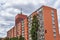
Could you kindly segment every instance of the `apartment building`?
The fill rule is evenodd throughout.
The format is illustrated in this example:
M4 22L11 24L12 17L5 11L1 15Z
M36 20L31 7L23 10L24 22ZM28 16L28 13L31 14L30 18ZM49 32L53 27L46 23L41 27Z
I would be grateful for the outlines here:
M10 31L7 32L7 36L9 39L10 35Z
M38 21L39 19L40 26L38 32L38 40L59 40L59 36L58 25L57 14L57 10L53 8L47 6L43 6L41 7L34 12L28 17L28 21L29 33L29 40L31 40L31 34L30 33L31 27L32 23L31 25L33 17L35 15L37 15Z
M11 31L10 29L7 33L7 37L10 38L11 36Z
M18 36L23 35L21 36L25 37L26 40L28 40L28 21L27 16L22 14L18 14L15 19L16 24L15 22L17 29L17 36L20 35Z
M9 30L7 33L7 37L11 38L12 37L16 37L22 35L25 39L26 40L32 40L31 37L31 33L30 32L32 25L32 20L34 15L36 15L39 21L39 30L37 31L38 35L38 40L59 40L59 36L58 25L57 14L57 10L53 8L47 6L43 6L39 8L30 15L27 17L26 15L22 14L17 14L15 18L15 26L11 29L12 31Z
M7 32L7 37L11 38L15 37L19 37L21 35L27 40L28 40L28 19L26 15L22 14L17 14L15 18L15 26Z

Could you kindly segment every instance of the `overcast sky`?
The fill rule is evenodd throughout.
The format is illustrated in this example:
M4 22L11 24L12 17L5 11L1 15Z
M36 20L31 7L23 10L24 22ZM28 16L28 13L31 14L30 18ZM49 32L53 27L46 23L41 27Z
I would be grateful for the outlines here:
M52 7L57 9L58 19L59 27L60 25L60 17L59 19L60 15L60 10L59 12L60 8L60 0L0 0L0 37L5 37L8 30L12 28L14 25L15 16L19 13L20 13L20 9L22 8L23 12L23 14L29 15L30 14L41 6L44 5ZM59 28L60 30L60 27Z

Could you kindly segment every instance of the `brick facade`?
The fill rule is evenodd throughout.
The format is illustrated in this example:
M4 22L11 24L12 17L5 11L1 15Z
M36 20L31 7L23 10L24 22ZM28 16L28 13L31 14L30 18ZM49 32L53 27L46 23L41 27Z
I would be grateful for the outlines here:
M31 34L30 34L30 30L31 30L31 23L34 15L37 15L37 17L40 23L40 27L39 27L39 30L41 30L41 31L38 31L38 40L44 39L43 40L59 40L59 30L58 30L57 10L53 8L47 6L42 6L41 8L37 9L35 12L32 13L30 16L27 17L26 15L23 14L17 14L15 18L15 26L10 30L7 32L7 37L10 37L11 38L11 37L16 37L22 35L25 38L25 40L31 40ZM41 34L41 33L43 33ZM41 36L42 35L42 36ZM41 38L42 37L42 38Z

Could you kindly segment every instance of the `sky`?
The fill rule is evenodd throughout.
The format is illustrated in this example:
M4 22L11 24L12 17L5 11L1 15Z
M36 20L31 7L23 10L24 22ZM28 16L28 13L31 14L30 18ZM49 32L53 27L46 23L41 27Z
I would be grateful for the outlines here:
M43 5L52 7L53 8L57 9L58 22L59 30L60 32L60 17L59 19L60 15L60 10L59 12L60 8L60 4L59 6L60 2L60 0L0 0L0 37L3 37L1 38L6 37L7 31L13 27L14 27L15 23L14 25L15 21L15 16L19 13L21 12L21 7L22 9L23 14L29 15L34 11Z

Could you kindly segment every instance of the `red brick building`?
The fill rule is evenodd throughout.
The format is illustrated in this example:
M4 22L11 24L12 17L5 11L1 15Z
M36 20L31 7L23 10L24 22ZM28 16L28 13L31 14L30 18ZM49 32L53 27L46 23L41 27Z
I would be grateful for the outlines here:
M28 40L28 20L27 16L22 14L18 14L17 16L16 14L15 21L15 25L12 29L7 32L7 37L11 38L16 37L22 35L24 37L25 37L26 40Z
M40 24L39 29L37 33L38 33L38 40L59 40L59 36L58 25L57 14L57 10L53 8L47 6L43 6L41 7L31 14L31 15L27 17L26 15L22 14L17 14L15 18L15 25L12 29L7 32L7 37L11 38L12 37L16 37L21 35L27 40L32 40L31 38L30 29L31 31L31 27L32 23L31 25L34 14L35 16L36 14L39 21Z
M39 26L40 31L38 31L38 40L59 40L59 34L58 25L57 14L57 10L53 8L46 6L42 6L42 7L38 9L29 16L28 19L29 27L28 25L29 29L29 40L31 40L31 36L30 32L31 28L31 22L33 18L34 15L37 15L37 17L40 23L40 28Z
M60 40L60 33L59 35L59 40Z
M11 33L10 29L7 33L7 37L10 38L11 37Z
M17 28L16 27L17 31L17 36L23 35L21 36L25 37L26 40L28 40L28 20L27 16L22 14L18 14L15 18L15 25Z

